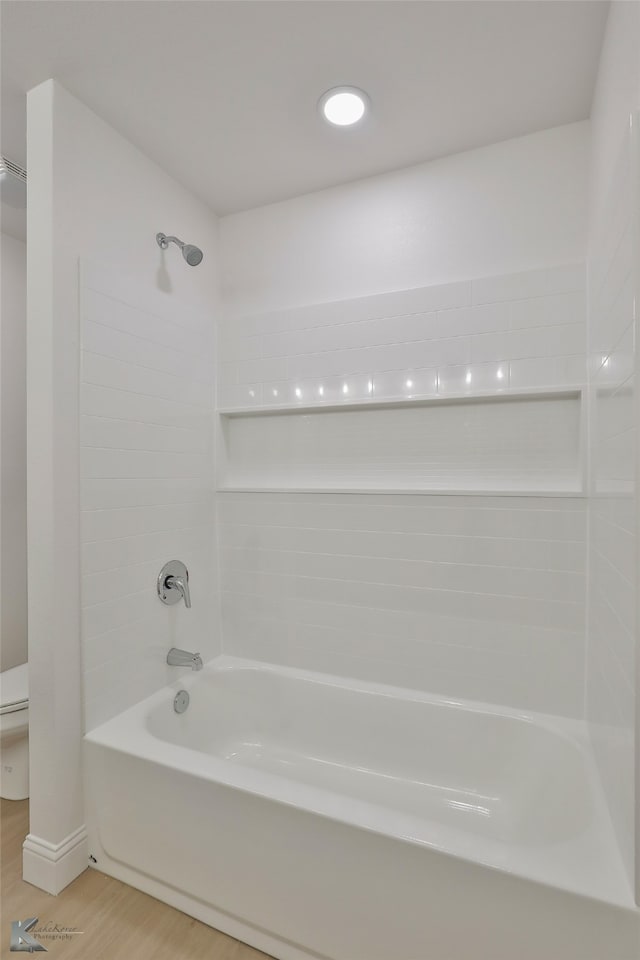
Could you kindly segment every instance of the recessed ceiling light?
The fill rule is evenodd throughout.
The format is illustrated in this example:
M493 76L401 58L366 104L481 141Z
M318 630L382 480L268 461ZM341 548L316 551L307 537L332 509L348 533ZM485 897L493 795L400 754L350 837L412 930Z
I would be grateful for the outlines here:
M339 126L348 126L357 123L365 114L368 104L367 94L355 87L342 86L330 89L320 98L319 107L322 115L329 123Z

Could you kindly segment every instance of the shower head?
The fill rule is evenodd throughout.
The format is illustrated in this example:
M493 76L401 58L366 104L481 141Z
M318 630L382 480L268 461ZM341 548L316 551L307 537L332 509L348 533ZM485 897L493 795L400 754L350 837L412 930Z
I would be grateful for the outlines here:
M203 253L196 245L186 244L182 248L182 254L187 263L192 266L196 266L203 260Z
M190 244L186 244L178 238L174 236L168 236L160 232L156 234L156 240L161 249L166 250L171 242L176 244L181 250L184 260L191 266L197 266L203 260L203 252L197 246Z

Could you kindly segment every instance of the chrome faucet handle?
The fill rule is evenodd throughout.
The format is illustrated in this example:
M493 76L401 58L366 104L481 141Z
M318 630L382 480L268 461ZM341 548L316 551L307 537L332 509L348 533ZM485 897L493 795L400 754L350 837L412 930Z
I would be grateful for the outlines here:
M185 564L178 560L172 560L164 565L157 578L157 592L161 601L168 605L177 604L182 598L187 608L191 607L189 584L189 574Z
M186 608L190 608L191 606L190 593L187 579L180 576L171 575L165 578L165 585L168 591L176 589L184 600Z

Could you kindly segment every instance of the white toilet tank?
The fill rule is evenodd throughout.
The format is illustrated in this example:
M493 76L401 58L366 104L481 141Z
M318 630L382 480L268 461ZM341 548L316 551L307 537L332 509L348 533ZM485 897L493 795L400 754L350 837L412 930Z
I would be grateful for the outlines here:
M28 664L23 664L0 673L0 795L3 799L18 800L26 799L29 795L28 730Z

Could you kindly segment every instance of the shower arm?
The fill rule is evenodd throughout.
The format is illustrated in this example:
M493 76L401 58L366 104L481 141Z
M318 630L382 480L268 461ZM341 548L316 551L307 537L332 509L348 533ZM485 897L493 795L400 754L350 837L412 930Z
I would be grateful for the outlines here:
M174 243L179 246L180 249L184 249L185 243L175 236L168 236L161 232L156 235L156 239L161 249L166 250L168 247L169 243Z

